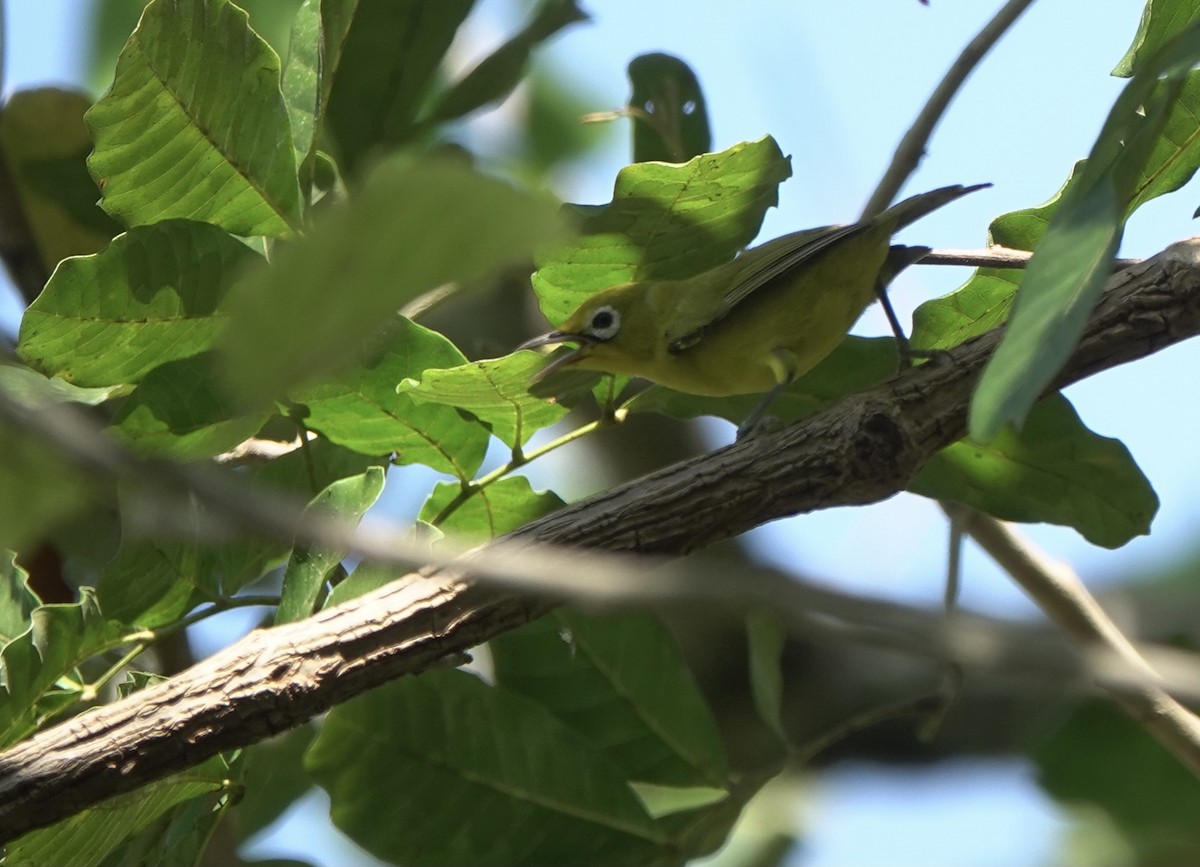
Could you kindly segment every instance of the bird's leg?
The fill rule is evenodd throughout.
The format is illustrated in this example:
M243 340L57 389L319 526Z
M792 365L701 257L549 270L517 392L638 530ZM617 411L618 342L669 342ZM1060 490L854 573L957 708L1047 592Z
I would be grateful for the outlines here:
M796 378L796 361L794 356L789 350L778 348L771 352L768 362L776 378L776 383L763 397L737 429L736 438L739 441L756 432L765 422L764 413L780 392Z
M937 350L914 349L910 344L906 334L887 295L887 287L903 269L919 261L931 252L931 248L919 246L892 245L875 284L875 293L884 311L897 342L901 370L910 367L914 358L926 359L938 357L943 353Z

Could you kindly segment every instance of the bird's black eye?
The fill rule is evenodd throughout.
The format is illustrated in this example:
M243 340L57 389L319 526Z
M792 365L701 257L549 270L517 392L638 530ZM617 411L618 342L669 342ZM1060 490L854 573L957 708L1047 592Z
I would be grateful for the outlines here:
M596 309L592 314L588 326L588 332L592 337L602 341L610 339L617 334L620 327L620 316L617 310L610 306L606 305Z

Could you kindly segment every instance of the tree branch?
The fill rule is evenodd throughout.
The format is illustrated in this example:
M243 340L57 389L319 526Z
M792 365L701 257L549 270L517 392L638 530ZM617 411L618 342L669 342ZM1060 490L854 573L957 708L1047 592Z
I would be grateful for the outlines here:
M304 621L254 633L168 681L39 733L0 755L0 841L6 841L199 762L220 751L255 743L395 677L420 671L544 613L554 604L465 580L462 568L426 569L402 577L384 588ZM833 506L876 502L901 491L931 455L964 435L968 402L976 379L1000 337L992 331L950 352L947 363L928 363L909 370L880 387L847 398L778 432L753 437L712 453L671 466L568 507L511 535L512 540L675 556L779 518ZM1200 239L1181 243L1114 276L1056 388L1200 333ZM486 569L488 547L478 561Z
M970 509L946 505L947 510L996 562L1034 599L1045 614L1084 652L1095 649L1106 651L1110 660L1109 669L1125 676L1115 682L1099 680L1116 702L1154 736L1194 774L1200 777L1200 720L1160 686L1160 677L1100 606L1075 573L1065 564L1055 563L999 520Z

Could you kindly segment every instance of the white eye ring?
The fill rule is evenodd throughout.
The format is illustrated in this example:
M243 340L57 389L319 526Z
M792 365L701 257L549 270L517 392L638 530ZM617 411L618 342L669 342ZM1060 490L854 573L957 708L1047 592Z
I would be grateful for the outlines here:
M621 319L619 311L609 305L603 305L595 310L590 317L587 331L588 335L599 341L607 341L619 332Z

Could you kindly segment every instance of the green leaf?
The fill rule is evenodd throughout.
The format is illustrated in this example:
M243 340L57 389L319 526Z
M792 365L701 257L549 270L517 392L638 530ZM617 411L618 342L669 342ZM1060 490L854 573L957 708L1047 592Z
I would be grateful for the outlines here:
M303 767L303 756L316 737L316 728L312 725L305 725L251 746L244 751L245 765L243 783L243 793L232 813L237 839L243 842L278 819L294 802L312 788L313 784Z
M296 165L303 166L313 149L319 118L323 109L321 81L323 60L321 45L321 0L304 0L294 17L290 36L288 57L282 73L281 89L289 120Z
M291 235L301 224L301 203L293 149L279 146L292 138L281 92L279 57L248 25L246 13L226 0L152 0L121 54L111 88L87 113L86 120L96 145L88 164L103 193L102 206L129 226L181 218L213 223L236 235Z
M100 254L66 260L58 267L42 295L28 308L21 323L18 355L34 368L81 386L104 386L137 382L155 367L168 361L193 356L211 347L226 321L220 306L232 282L257 256L225 232L200 222L170 221L133 229L117 238Z
M1119 547L1137 535L1150 533L1150 523L1158 507L1158 498L1122 442L1097 435L1084 426L1068 401L1059 394L1036 403L1020 434L1006 428L985 446L963 440L936 454L907 489L929 497L960 502L1007 521L1046 522L1073 527L1090 542L1109 548Z
M418 111L428 95L429 89L459 27L474 5L474 0L441 0L435 4L420 0L340 0L322 3L328 97L325 125L347 174L356 170L365 155L406 141L412 133Z
M97 587L101 604L109 618L153 628L173 622L200 602L234 595L249 583L287 560L290 546L277 541L253 538L214 543L203 538L150 538L139 532L135 516L148 505L136 501L137 489L125 489L121 513L132 516L116 555L104 568ZM382 473L381 459L364 456L318 439L261 467L246 468L238 473L251 495L289 499L298 505L313 499L313 489L320 491L340 479L361 477L373 465ZM195 504L195 523L201 528L224 517L210 515L202 505Z
M910 340L913 346L928 349L950 349L1003 323L1008 317L1012 302L1023 275L1022 269L986 269L980 268L962 287L950 294L921 304L914 313ZM990 224L988 237L989 243L1026 251L1034 250L1043 237L1066 189L1073 183L1081 167L1081 162L1066 184L1044 204L998 216Z
M90 406L96 406L109 400L130 393L130 387L121 385L90 388L77 386L58 377L48 378L24 366L12 364L0 364L0 389L9 396L25 404L35 404L41 401L72 402Z
M11 551L0 551L0 649L26 630L30 625L32 611L40 604L40 600L28 586L28 574L15 561L15 554Z
M812 370L782 390L769 405L768 415L782 422L792 421L807 416L845 395L870 388L895 375L899 363L895 343L891 338L865 338L849 336L825 359ZM739 425L762 400L762 395L739 395L727 397L709 397L687 394L654 384L622 405L628 412L655 412L680 419L709 415L722 418Z
M215 565L212 553L198 545L174 539L152 539L126 531L116 555L106 564L97 581L97 593L101 608L109 618L122 623L149 628L156 628L172 623L194 607L199 599L216 599L218 577L212 574Z
M1200 14L1200 9L1193 0L1148 0L1144 8L1137 32L1129 49L1113 71L1112 75L1129 78L1151 61L1158 50L1190 25Z
M292 393L293 400L306 406L305 426L350 449L373 455L394 453L399 464L423 464L466 481L473 477L483 461L490 435L482 425L449 406L417 401L406 394L397 394L396 385L406 377L419 376L425 371L462 365L467 359L444 336L398 316L385 344L371 359L344 371L328 380Z
M151 370L116 414L111 431L139 451L185 460L209 457L224 452L255 434L267 421L269 414L265 412L241 414L232 407L223 391L216 386L213 352L206 353L165 363Z
M570 410L560 402L550 402L529 392L532 378L544 365L543 357L531 351L522 351L496 359L473 362L447 369L424 371L419 381L411 378L402 380L396 389L399 394L410 396L419 401L443 404L467 410L491 428L493 434L512 449L522 446L539 430L549 426L564 416Z
M523 81L530 55L535 47L571 24L588 20L588 16L577 4L576 0L543 0L530 22L518 34L498 48L460 80L449 87L440 95L422 122L426 124L443 122L459 118L486 105L503 100Z
M128 865L147 863L196 863L211 828L206 826L203 834L195 834L197 822L207 818L213 824L221 813L214 810L220 797L228 793L228 765L218 756L188 771L174 775L105 801L101 806L85 810L51 826L26 834L8 846L5 864L9 867L41 867L52 864L58 867L96 867L130 838L148 830L155 831L153 851L158 860L133 859L127 850L118 863ZM186 821L180 821L179 807L191 803L201 805L198 813L186 812ZM192 832L191 847L179 847L177 837ZM141 841L148 849L150 841Z
M55 688L55 682L70 672L81 662L123 634L119 626L109 623L101 613L93 589L84 585L79 589L80 601L76 603L40 605L31 611L29 628L4 646L0 654L0 683L0 747L5 747L27 736L40 724L44 707L59 705L74 698L73 690Z
M284 571L281 599L275 618L276 625L301 620L311 615L316 608L329 575L347 555L348 551L303 547L296 547ZM361 475L340 479L332 483L313 499L306 512L314 517L355 524L383 491L385 472L381 467L371 467Z
M1161 133L1155 141L1135 186L1135 192L1127 209L1128 214L1155 197L1179 190L1190 180L1200 165L1200 73L1193 72L1178 92L1169 94L1170 108ZM1166 92L1172 85L1166 83L1158 85L1160 90ZM1155 102L1157 97L1152 97L1150 102Z
M491 641L496 683L541 703L586 739L632 780L672 786L728 786L726 761L716 725L672 636L655 616L641 613L593 615L562 609Z
M1168 865L1194 863L1200 852L1200 833L1194 818L1200 813L1200 789L1193 774L1133 720L1106 702L1094 700L1082 704L1035 752L1041 786L1055 799L1067 805L1090 803L1100 806L1112 817L1137 852L1128 863Z
M381 323L389 323L403 304L440 285L476 281L504 266L529 258L534 248L557 237L561 221L548 203L447 159L413 159L403 156L380 162L348 206L327 212L311 233L277 254L273 265L240 284L230 306L231 321L225 344L227 374L233 392L249 403L275 398L289 389L344 368L368 354L381 338Z
M421 508L419 518L432 524L445 533L461 540L482 541L507 533L531 521L549 514L564 505L564 501L551 491L535 492L524 476L508 476L482 488L473 488L466 494L460 484L439 483ZM461 496L465 497L444 519L437 520L444 510Z
M1006 423L1019 425L1070 356L1106 279L1123 232L1124 220L1150 156L1192 66L1200 61L1200 23L1198 19L1161 48L1127 85L1111 111L1078 180L1068 188L1044 238L1027 267L1004 338L983 373L970 410L970 429L973 439L984 443L994 437Z
M758 141L739 144L723 152L698 156L684 164L642 163L623 168L618 174L611 203L600 206L571 206L569 210L579 218L582 232L573 242L539 255L533 284L543 313L551 323L561 323L581 302L602 289L638 280L687 278L727 262L756 236L767 209L777 204L777 185L791 175L790 163L770 136Z
M709 151L712 145L706 103L696 75L683 59L662 53L642 54L630 61L627 71L633 89L628 103L633 121L633 162L659 161L680 163Z
M592 751L581 738L535 704L456 670L436 670L383 685L332 710L305 761L310 774L331 795L333 823L376 857L417 867L449 864L528 865L566 864L619 865L646 863L665 856L666 841L610 761ZM379 821L379 804L388 804L388 822Z
M87 171L86 159L91 147L91 139L83 122L84 114L91 102L85 95L54 88L39 88L15 93L8 99L0 116L0 147L20 199L22 210L37 247L39 261L47 275L62 258L99 252L122 229L98 206L99 191Z
M397 579L403 571L392 564L383 564L365 561L358 564L349 576L334 586L325 602L324 608L331 608L375 590Z

